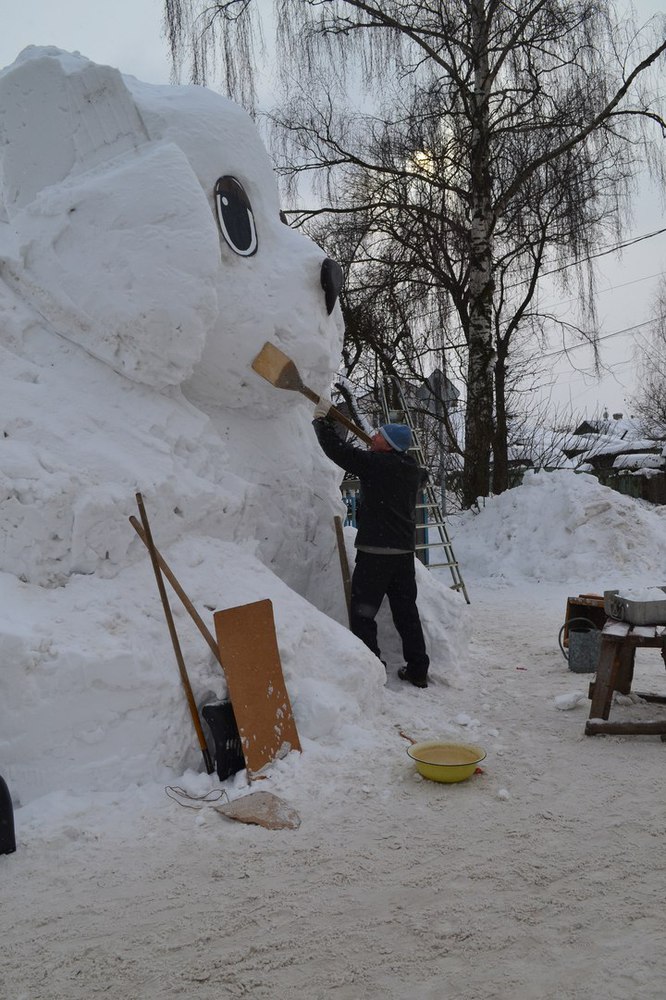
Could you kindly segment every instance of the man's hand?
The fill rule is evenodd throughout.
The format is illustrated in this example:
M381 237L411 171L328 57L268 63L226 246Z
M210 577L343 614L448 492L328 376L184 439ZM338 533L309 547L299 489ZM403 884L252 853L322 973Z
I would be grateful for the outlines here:
M319 401L315 406L314 415L314 419L322 419L327 417L333 405L331 400L324 396L320 396Z

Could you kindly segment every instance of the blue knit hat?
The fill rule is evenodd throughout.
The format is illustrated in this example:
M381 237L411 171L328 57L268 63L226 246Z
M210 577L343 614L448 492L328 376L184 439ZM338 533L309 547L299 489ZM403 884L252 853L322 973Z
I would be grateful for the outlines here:
M408 450L412 443L412 434L410 428L403 424L390 423L380 427L379 431L391 447L398 452L404 452Z

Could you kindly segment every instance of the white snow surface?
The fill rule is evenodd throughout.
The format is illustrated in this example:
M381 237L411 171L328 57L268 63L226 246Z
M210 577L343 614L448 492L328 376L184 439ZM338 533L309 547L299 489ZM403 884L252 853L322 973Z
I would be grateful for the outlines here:
M666 552L665 511L616 494L591 477L566 471L529 476L521 486L452 521L450 533L472 603L451 589L449 571L418 569L419 603L432 660L430 688L422 692L397 681L400 649L384 608L379 622L385 669L347 630L333 517L341 512L338 472L320 452L311 427L311 406L300 396L263 383L249 366L264 341L272 340L296 361L306 384L326 392L338 362L342 328L339 310L327 316L320 284L321 249L282 224L270 163L250 120L240 109L204 88L150 86L57 49L30 48L0 74L0 649L0 769L14 797L17 852L0 857L2 936L0 996L18 1000L248 998L525 1000L599 997L663 997L663 747L658 737L584 737L588 678L570 673L557 643L568 596L606 590L645 592L662 584ZM269 598L273 603L280 657L303 749L273 763L250 787L244 771L222 784L202 764L148 556L130 524L137 489L142 492L159 549L211 630L213 610ZM407 740L441 737L481 744L488 754L481 773L454 786L425 781L406 755ZM222 173L238 177L251 199L259 245L255 257L237 257L218 235L211 190ZM222 819L210 799L250 794L257 786L282 796L302 817L298 830L271 831ZM182 606L172 599L175 622L197 702L225 697L224 676ZM641 690L665 688L659 651L640 650L636 661ZM658 709L632 695L613 708L613 717L652 718Z
M578 581L583 590L593 590L601 577L616 581L604 589L616 589L626 578L639 578L659 586L666 555L666 508L642 503L600 485L596 478L586 473L575 474L568 471L556 471L547 474L527 474L521 489L509 491L491 501L480 516L469 513L456 529L458 540L466 547L466 566L491 582L506 583L526 579L536 583Z
M665 588L659 587L647 587L639 589L624 589L618 592L618 598L626 599L628 600L645 602L650 601L663 601Z

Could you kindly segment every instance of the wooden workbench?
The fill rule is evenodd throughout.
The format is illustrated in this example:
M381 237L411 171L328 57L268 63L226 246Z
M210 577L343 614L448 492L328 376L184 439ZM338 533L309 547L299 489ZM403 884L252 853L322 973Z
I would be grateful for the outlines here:
M652 721L634 721L616 722L608 721L614 691L627 695L631 692L636 648L656 648L660 650L666 664L666 625L651 625L635 626L608 618L602 632L599 658L595 679L590 683L589 694L591 701L590 713L585 728L586 735L612 734L659 735L666 738L666 712L663 718ZM666 704L666 696L637 692L637 696L646 701Z

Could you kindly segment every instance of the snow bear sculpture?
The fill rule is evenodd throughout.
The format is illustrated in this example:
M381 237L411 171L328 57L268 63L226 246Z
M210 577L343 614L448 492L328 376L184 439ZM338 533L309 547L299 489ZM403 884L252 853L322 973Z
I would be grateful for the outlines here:
M213 534L254 544L262 560L300 592L312 597L309 583L316 580L317 547L311 542L323 509L330 521L337 474L320 454L310 427L311 407L300 397L274 389L252 372L251 361L268 339L294 357L310 385L326 390L339 358L342 324L333 289L324 287L325 255L310 239L284 225L273 171L254 124L242 109L213 91L197 87L152 86L59 49L30 47L0 74L0 292L5 317L0 342L9 351L5 445L15 460L3 463L8 496L0 517L8 537L0 567L33 582L60 582L72 572L113 574L126 559L127 546L113 521L141 486L152 506L181 510L186 520L204 521ZM163 470L146 480L149 452L163 454ZM71 424L55 425L48 410L62 412L61 401L71 410ZM86 365L72 344L105 366ZM26 393L25 380L40 384L40 391ZM106 429L106 443L92 431Z
M214 404L245 406L265 399L245 384L248 360L267 338L277 337L301 350L300 362L327 379L338 349L339 319L329 320L320 279L324 254L310 241L283 225L272 168L253 123L241 109L210 89L146 85L76 55L30 47L0 77L0 141L2 145L2 202L17 239L16 256L5 261L5 272L59 332L134 381L159 387L189 382L193 394ZM224 209L240 193L255 237L251 249L235 245L224 220ZM104 281L91 280L91 260L104 274ZM228 178L233 185L220 194L220 180Z
M333 517L343 510L339 492L340 471L322 455L311 427L312 405L299 394L276 389L253 372L251 362L268 340L295 360L307 386L326 392L338 361L343 324L335 300L335 268L316 245L281 221L278 194L268 158L249 116L225 99L203 88L152 86L58 49L30 47L0 74L0 601L2 771L23 804L60 789L105 795L154 781L158 789L201 759L148 555L127 518L136 514L135 492L142 492L155 542L191 601L212 627L211 610L272 600L281 662L301 740L326 738L335 757L355 724L365 727L382 708L384 667L348 629ZM223 671L175 597L173 611L196 701L226 695ZM451 663L457 598L428 577L419 598L432 649Z

